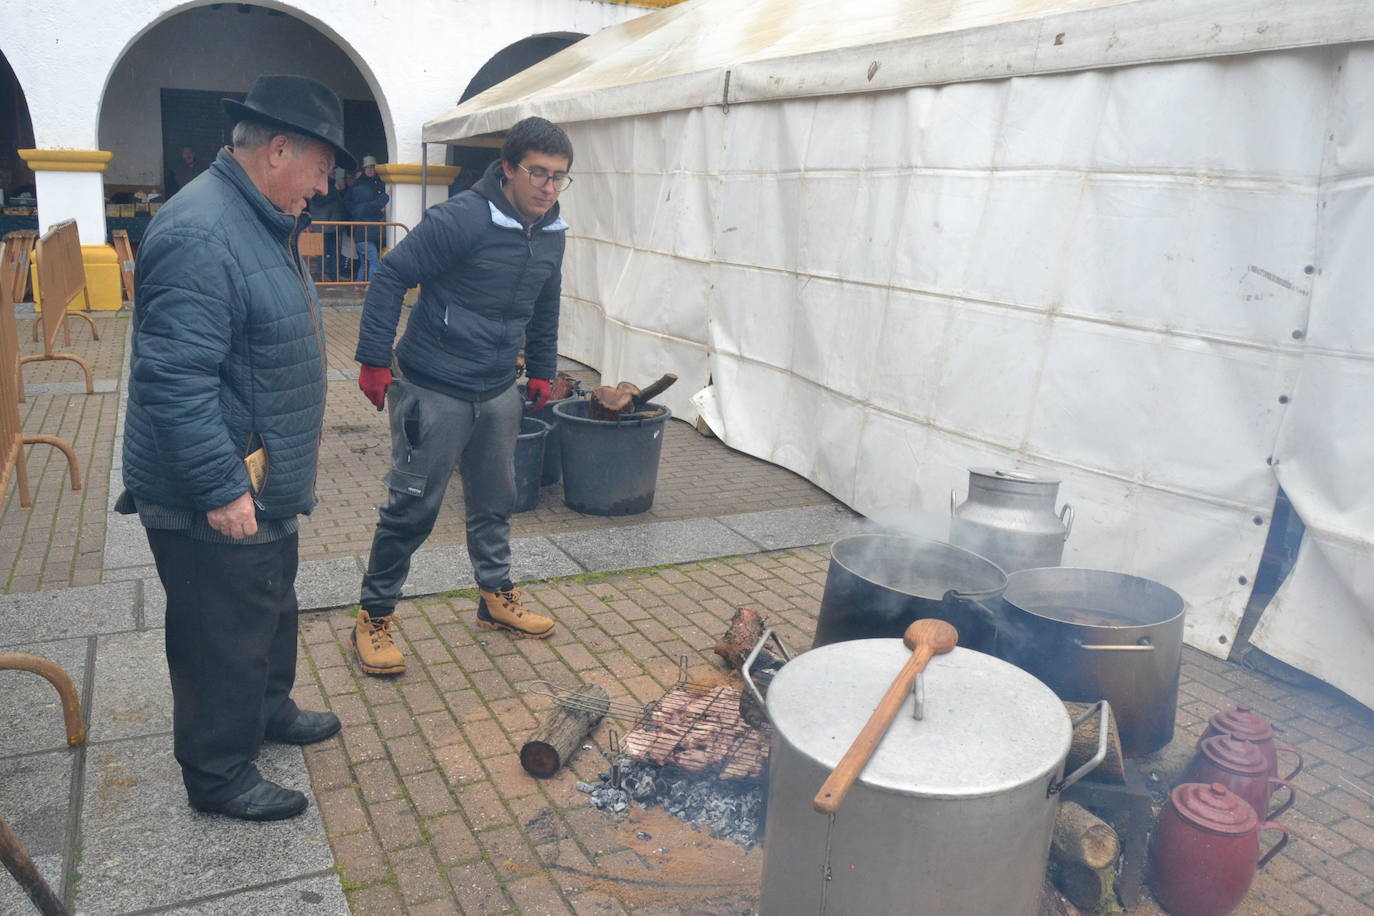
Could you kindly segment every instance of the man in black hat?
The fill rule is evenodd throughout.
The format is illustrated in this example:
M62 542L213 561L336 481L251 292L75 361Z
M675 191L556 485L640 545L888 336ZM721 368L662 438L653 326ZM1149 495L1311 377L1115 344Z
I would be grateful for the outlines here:
M140 515L166 595L166 648L174 702L174 745L190 803L199 810L252 820L280 819L300 813L308 805L304 794L263 779L253 762L263 741L310 744L340 730L334 715L299 710L289 696L295 677L297 633L297 516L312 510L326 387L325 343L319 301L296 244L310 217L303 213L308 197L324 191L336 162L352 169L354 160L343 148L341 102L326 86L300 76L260 77L243 103L225 99L225 109L234 118L233 143L156 214L143 240L136 270L141 295L135 308L123 467L125 490L115 508Z

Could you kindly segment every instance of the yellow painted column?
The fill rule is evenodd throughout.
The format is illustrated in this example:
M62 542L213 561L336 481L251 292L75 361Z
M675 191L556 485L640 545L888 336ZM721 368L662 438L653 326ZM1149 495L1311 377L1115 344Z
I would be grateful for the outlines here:
M104 242L106 232L104 214L103 183L101 176L113 156L113 152L100 150L54 150L24 149L17 152L37 176L40 228L71 218L76 219L82 240L83 261L92 310L118 310L122 305L122 287L118 259L113 247ZM35 282L35 300L41 294Z

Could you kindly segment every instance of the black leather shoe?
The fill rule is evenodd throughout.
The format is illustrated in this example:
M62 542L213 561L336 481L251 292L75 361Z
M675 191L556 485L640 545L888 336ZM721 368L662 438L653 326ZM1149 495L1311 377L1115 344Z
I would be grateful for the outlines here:
M264 738L277 743L300 745L311 744L331 737L341 729L341 723L337 716L331 713L300 710L295 720L284 728L268 730Z
M192 805L198 810L251 821L267 821L285 819L302 813L308 807L308 800L302 792L288 789L264 779L239 795L222 803L211 805Z

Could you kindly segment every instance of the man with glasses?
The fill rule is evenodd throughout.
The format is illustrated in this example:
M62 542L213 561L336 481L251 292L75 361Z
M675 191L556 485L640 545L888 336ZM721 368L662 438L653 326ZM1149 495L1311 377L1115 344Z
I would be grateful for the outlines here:
M361 590L361 607L352 637L361 670L374 675L400 674L406 663L392 636L394 612L414 554L431 532L453 471L458 468L465 492L467 547L479 593L477 625L526 638L545 638L554 631L554 621L525 609L510 577L509 517L515 502L514 453L524 403L515 384L517 354L524 344L532 411L545 406L556 367L561 269L567 225L559 216L558 195L571 184L572 144L563 130L542 118L526 118L511 129L496 160L473 187L429 209L418 226L382 260L365 299L358 347L359 387L378 410L389 407L393 462ZM392 351L404 291L418 285L422 291L399 344Z

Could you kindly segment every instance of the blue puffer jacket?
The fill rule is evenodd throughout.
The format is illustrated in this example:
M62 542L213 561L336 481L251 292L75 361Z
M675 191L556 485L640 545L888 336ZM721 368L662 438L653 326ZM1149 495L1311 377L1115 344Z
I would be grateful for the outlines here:
M489 400L515 383L515 361L523 342L530 377L553 378L556 368L561 268L567 225L560 217L557 203L528 229L521 224L501 189L499 159L472 188L429 209L417 227L383 259L366 297L355 359L365 365L389 368L403 294L407 288L420 284L420 295L395 354L405 378L419 385L470 401Z
M256 501L260 519L285 519L312 509L326 385L325 345L317 294L299 259L295 243L310 217L283 214L266 199L227 150L222 150L213 164L160 210L143 239L136 265L137 288L123 462L124 485L136 499L168 507L208 511L231 502L250 489L242 458L261 443L268 456L268 474Z

